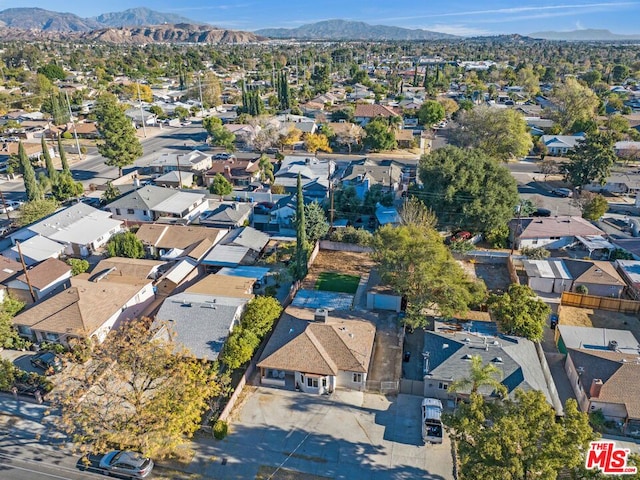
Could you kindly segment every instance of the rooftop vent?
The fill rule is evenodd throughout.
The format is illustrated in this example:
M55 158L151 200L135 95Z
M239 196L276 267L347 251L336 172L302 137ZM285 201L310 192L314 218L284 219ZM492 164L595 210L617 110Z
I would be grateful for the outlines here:
M319 308L315 310L314 315L314 321L323 322L323 323L327 323L328 319L328 310L323 308Z
M465 354L462 358L464 360L471 360L472 358L473 357L469 354Z
M608 349L612 351L617 351L618 349L618 342L615 340L611 340L608 345Z
M494 358L493 357L492 362L497 363L503 363L503 359L499 356Z

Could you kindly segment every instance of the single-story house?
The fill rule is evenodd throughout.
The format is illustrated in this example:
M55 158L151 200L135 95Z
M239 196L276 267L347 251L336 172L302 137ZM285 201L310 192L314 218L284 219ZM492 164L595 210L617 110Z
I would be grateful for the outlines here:
M190 187L195 183L194 179L194 175L192 172L188 172L177 170L175 171L171 171L154 179L153 180L154 185L167 188L177 188Z
M136 222L150 222L161 219L177 223L188 223L208 208L208 203L203 193L187 192L154 186L147 185L119 198L104 207L111 212L114 218Z
M366 159L351 162L347 168L342 178L342 182L343 186L351 186L355 188L358 198L363 199L370 188L374 185L381 185L386 192L396 192L402 184L403 174L402 167L394 163L387 165L381 165L375 161Z
M213 162L211 166L203 175L203 183L207 186L211 185L216 175L220 174L226 178L233 186L247 186L259 179L260 173L258 159L239 159L232 157L227 160L217 160Z
M231 203L221 203L217 208L203 212L200 216L197 221L200 225L222 229L236 229L250 223L252 218L253 208L252 204L248 203L233 202Z
M445 400L469 396L470 388L459 390L454 394L448 390L453 382L468 377L471 367L471 361L474 356L481 356L483 365L492 364L501 372L500 380L510 397L516 389L529 390L538 390L544 393L549 403L553 402L534 344L529 339L503 335L492 336L480 335L469 331L449 329L439 322L436 322L434 331L427 331L424 335L424 348L422 354L424 361L424 396ZM497 394L491 386L480 386L478 392L488 399L493 397Z
M511 220L509 224L510 232L510 241L515 243L515 248L520 249L524 247L544 247L547 249L559 249L570 244L575 242L577 236L587 237L593 235L603 236L605 233L581 217L573 216L558 216L556 217L539 217L515 219Z
M26 240L36 236L40 236L63 245L64 254L70 255L87 256L97 251L106 244L113 235L121 231L123 221L111 218L111 213L93 207L83 202L78 202L39 221L18 230L10 235L12 242ZM23 249L26 242L22 242Z
M200 294L236 298L245 298L249 300L254 299L253 289L256 279L229 275L222 275L217 273L208 275L186 289L184 293Z
M136 237L143 242L148 253L152 257L160 257L177 258L182 255L191 257L199 260L202 253L200 250L209 249L223 238L227 232L223 230L194 225L185 226L177 225L153 224L143 224L136 232ZM198 250L199 251L189 250L199 246ZM175 251L176 255L170 255L171 251ZM194 255L198 252L198 256Z
M63 255L66 246L42 236L38 235L21 242L19 246L15 245L0 254L15 261L20 261L20 251L27 266L31 266L39 263L49 258L58 258Z
M354 120L362 126L364 126L376 117L381 117L386 119L390 117L400 117L399 113L392 108L387 106L376 104L357 103L354 114Z
M156 279L159 273L159 269L167 263L149 259L134 259L122 257L110 257L100 261L91 271L92 275L100 275L108 272L108 275L124 276L142 279Z
M164 336L172 339L178 351L187 350L199 359L209 361L216 361L227 339L233 329L239 322L242 313L248 299L236 298L228 298L214 295L185 293L181 293L165 299L156 316L152 325L152 329L158 329L156 336Z
M638 352L632 354L611 350L573 348L568 350L565 361L565 370L567 374L580 408L583 412L590 413L601 411L606 419L618 422L624 432L637 435L640 430L640 384L637 380L640 374L640 364L637 360Z
M551 156L564 156L571 150L575 148L576 144L580 141L585 139L586 137L582 132L574 135L544 135L539 139L547 147L547 154Z
M569 349L599 350L599 351L606 350L616 351L621 353L634 354L640 353L640 344L631 331L627 330L586 327L558 324L555 330L555 337L554 339L560 353L567 354Z
M210 168L212 164L212 159L210 155L197 150L194 150L187 153L163 153L148 166L154 174L164 174L175 171L196 172L203 172Z
M257 364L260 369L260 380L262 385L275 385L310 393L321 394L334 391L337 387L364 391L370 365L376 329L374 315L362 312L333 311L288 307L277 324Z
M89 274L84 273L71 278L71 285L68 289L40 301L16 316L12 320L20 335L32 341L39 342L43 341L60 343L68 346L71 339L90 339L95 343L101 343L112 329L117 328L122 321L138 317L153 300L155 296L151 281L125 277L112 276L95 281L91 280Z
M42 299L54 291L68 287L70 283L71 273L71 267L66 263L54 258L50 258L29 269L21 275L7 283L8 292L12 296L29 304ZM35 299L31 298L30 287L32 288Z
M627 284L618 273L613 263L604 261L589 261L573 259L562 259L565 265L572 278L572 291L576 291L579 286L585 286L589 294L599 296L620 298Z
M22 264L18 261L12 259L6 256L0 255L0 302L4 302L6 295L6 285L12 280L19 276L23 271Z

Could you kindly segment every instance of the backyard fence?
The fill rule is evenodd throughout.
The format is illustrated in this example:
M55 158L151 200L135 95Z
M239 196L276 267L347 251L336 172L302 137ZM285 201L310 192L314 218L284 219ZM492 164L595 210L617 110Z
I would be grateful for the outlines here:
M384 394L397 394L399 390L398 386L400 382L394 381L371 381L367 380L365 390L369 392L372 392Z
M424 396L424 381L405 379L404 378L400 380L400 393L407 394L411 395Z
M602 297L569 292L562 292L561 305L567 306L605 310L624 313L638 314L640 311L640 301L629 300L625 299Z

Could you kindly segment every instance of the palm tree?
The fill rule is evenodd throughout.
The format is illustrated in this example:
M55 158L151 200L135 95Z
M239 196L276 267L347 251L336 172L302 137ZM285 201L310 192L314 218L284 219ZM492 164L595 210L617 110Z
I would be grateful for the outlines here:
M465 389L470 386L472 395L478 393L479 388L486 385L494 388L501 397L506 393L506 388L501 382L502 372L496 365L489 363L483 366L481 356L476 355L471 358L471 368L468 376L452 383L448 390L458 392Z

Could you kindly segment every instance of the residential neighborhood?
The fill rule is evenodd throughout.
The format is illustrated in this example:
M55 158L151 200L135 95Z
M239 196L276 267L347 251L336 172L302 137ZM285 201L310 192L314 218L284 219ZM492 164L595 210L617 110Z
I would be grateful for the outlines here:
M251 32L191 24L178 14L128 12L138 27L97 15L68 30L57 12L25 7L33 18L47 18L51 27L25 29L13 9L0 11L0 440L0 458L9 478L93 478L96 474L159 479L356 479L595 478L612 472L595 453L601 444L625 455L622 475L640 464L640 132L640 49L632 38L557 40L535 35L459 36L426 31L334 20L308 34L281 29Z

